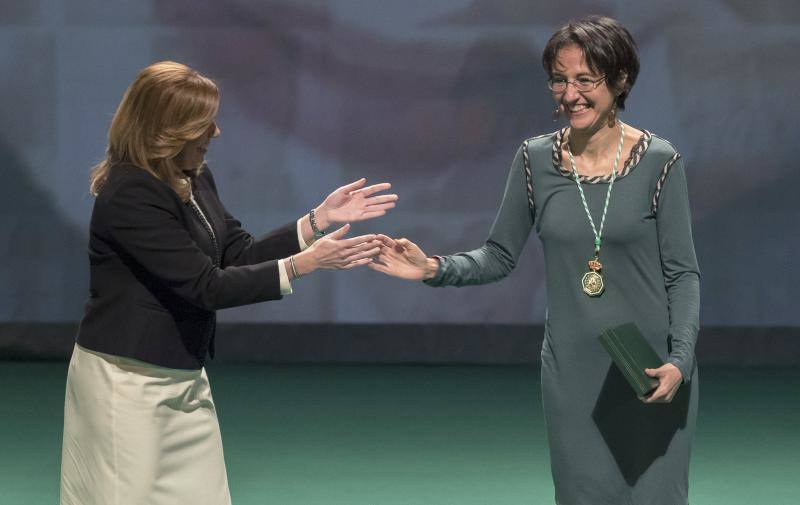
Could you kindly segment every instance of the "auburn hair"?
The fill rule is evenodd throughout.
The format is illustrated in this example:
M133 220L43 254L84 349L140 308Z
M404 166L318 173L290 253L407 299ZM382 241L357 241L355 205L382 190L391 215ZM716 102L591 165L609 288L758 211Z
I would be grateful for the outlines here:
M215 119L219 105L219 90L214 82L186 65L170 61L162 61L151 65L142 70L125 92L112 120L108 135L108 144L104 159L92 168L90 179L90 192L96 196L101 190L113 165L127 162L147 171L167 184L185 200L189 199L190 189L186 178L200 174L201 166L186 172L177 166L175 158L189 141L197 139L208 131Z

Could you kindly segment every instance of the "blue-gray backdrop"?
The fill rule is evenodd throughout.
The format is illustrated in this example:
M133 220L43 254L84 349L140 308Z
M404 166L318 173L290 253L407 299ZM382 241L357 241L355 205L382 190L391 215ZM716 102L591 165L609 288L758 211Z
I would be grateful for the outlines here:
M642 69L623 119L672 140L685 157L692 201L695 238L702 271L702 321L707 325L800 326L796 300L800 269L790 261L800 252L797 201L798 86L800 82L800 5L796 0L540 1L458 0L383 2L370 0L216 1L0 0L0 170L0 230L3 261L0 265L0 321L54 322L79 320L87 288L87 228L93 200L87 192L88 168L102 157L108 124L123 91L139 70L153 61L172 59L186 63L217 80L223 96L219 120L223 133L208 153L224 202L256 234L298 217L336 187L364 175L372 182L391 181L402 200L389 217L356 226L354 232L378 231L412 238L432 255L477 247L484 240L500 199L508 167L521 139L556 129L550 117L552 106L539 59L549 35L568 18L599 12L621 19L639 43ZM369 270L318 274L295 282L295 294L285 300L224 311L220 320L240 322L438 322L542 324L545 308L542 257L538 240L532 236L517 270L503 283L464 290L437 290L384 277Z

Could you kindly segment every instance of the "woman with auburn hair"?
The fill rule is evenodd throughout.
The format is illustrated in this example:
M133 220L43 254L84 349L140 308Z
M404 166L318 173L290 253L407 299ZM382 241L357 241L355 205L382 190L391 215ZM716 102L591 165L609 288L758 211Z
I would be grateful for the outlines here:
M67 377L61 475L61 503L66 505L117 504L230 504L230 499L218 421L204 366L207 356L214 356L216 309L279 299L292 292L291 282L318 269L347 269L368 263L379 250L375 235L344 238L350 222L379 217L395 205L397 195L377 194L391 187L387 182L366 187L364 178L335 190L321 204L299 219L257 239L245 231L219 200L214 179L203 159L211 141L221 133L215 121L220 97L215 83L183 64L162 61L145 68L126 91L112 121L106 157L92 172L90 188L96 197L90 225L90 292L72 356ZM327 236L322 231L334 224L344 224Z
M500 209L485 244L477 250L452 255L427 257L418 246L406 239L381 238L386 243L372 268L397 277L423 281L430 286L464 286L498 281L512 271L532 228L543 243L548 303L541 359L542 394L556 502L561 505L687 505L688 496L688 467L698 405L698 384L694 350L699 326L699 272L693 245L687 188L682 158L667 140L622 122L619 116L639 72L637 48L629 32L614 19L594 16L563 25L550 39L541 58L558 115L565 114L569 125L557 131L523 141L512 164ZM658 381L656 389L638 399L597 339L604 329L634 321L665 364L644 372Z

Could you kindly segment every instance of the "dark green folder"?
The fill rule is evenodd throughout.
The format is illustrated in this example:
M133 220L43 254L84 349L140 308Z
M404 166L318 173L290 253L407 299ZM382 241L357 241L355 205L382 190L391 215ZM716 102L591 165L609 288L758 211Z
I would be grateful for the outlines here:
M644 396L658 386L658 380L647 376L644 372L645 368L658 368L664 364L661 359L634 323L627 323L622 325L606 329L599 337L602 344L617 366L638 396Z

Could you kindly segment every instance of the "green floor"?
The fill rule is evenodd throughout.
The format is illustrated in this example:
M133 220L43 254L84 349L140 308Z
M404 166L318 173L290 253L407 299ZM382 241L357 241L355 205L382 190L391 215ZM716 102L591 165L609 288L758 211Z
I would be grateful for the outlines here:
M220 417L234 505L460 505L553 504L539 392L537 367L454 367L214 365L208 369ZM800 505L800 370L702 369L700 415L691 471L691 505ZM4 397L0 413L0 505L57 504L65 363L0 363L0 380Z

